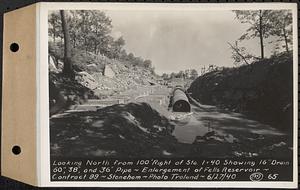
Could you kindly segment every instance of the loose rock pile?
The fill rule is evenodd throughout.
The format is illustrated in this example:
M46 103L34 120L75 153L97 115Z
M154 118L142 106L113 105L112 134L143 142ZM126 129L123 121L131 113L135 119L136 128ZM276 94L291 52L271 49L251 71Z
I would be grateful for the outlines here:
M103 95L110 95L116 92L120 92L133 87L141 85L148 85L155 84L157 80L155 76L151 72L151 71L141 66L134 66L124 62L119 61L114 59L110 59L102 55L96 55L92 53L88 52L81 51L73 52L72 61L76 74L75 78L77 82L95 92L95 95L100 97ZM52 73L61 73L62 71L61 66L58 67L57 61L61 63L61 56L54 53L50 53L49 60L49 71Z

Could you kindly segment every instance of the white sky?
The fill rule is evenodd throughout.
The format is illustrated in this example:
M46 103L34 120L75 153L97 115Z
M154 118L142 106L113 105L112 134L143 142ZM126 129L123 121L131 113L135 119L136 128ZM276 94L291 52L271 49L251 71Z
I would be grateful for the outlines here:
M233 67L233 62L231 55L231 51L228 46L227 41L232 43L236 40L244 33L248 26L237 21L233 12L225 10L209 11L143 11L128 11L124 10L113 11L104 11L112 20L113 28L112 35L115 37L123 36L126 42L125 48L128 52L132 52L136 56L140 56L145 59L150 59L155 67L156 73L161 74L164 72L168 73L193 68L199 71L201 67L213 64L219 66ZM260 55L260 47L258 39L248 41L243 44L250 52L258 56ZM266 42L265 53L268 56L272 48Z

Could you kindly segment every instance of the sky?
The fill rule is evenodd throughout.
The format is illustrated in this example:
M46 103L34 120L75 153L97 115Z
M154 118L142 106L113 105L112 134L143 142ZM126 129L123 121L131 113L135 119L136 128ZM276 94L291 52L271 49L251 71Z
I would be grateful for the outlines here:
M104 12L112 19L113 30L111 35L116 38L122 36L126 42L125 48L128 53L131 52L136 56L151 60L157 74L176 72L187 69L195 69L199 72L202 67L212 64L218 66L233 67L233 61L231 57L231 51L227 42L233 43L244 33L248 26L239 22L232 11L225 10L207 11L179 11L175 10L169 11L139 10L133 11L117 11L112 10ZM249 52L259 56L260 54L260 47L258 39L254 39L243 43ZM268 56L273 48L266 43L265 54Z

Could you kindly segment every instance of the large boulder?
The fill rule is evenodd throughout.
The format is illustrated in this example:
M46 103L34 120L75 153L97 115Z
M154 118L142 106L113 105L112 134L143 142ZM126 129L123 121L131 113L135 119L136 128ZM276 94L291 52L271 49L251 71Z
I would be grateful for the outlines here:
M106 65L104 69L104 76L106 76L110 78L111 78L115 77L115 73L109 65Z
M73 105L78 104L80 104L86 101L86 99L90 98L94 99L97 98L92 90L84 86L77 81L64 76L62 73L56 73L50 72L49 75L49 97L50 113L51 115L57 113L61 112Z
M93 76L88 73L84 71L80 72L78 72L75 78L79 83L88 88L92 90L97 88L98 87L98 83L96 81Z
M59 71L56 65L57 65L54 57L50 55L48 58L49 73L50 72L58 73Z

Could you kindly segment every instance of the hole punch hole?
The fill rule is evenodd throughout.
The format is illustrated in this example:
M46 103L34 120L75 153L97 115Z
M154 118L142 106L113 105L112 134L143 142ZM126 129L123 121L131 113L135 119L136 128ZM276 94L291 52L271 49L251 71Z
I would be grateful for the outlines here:
M13 52L17 52L19 49L19 45L16 43L12 43L10 46L10 50Z
M21 153L21 147L19 146L13 146L12 150L13 154L18 155Z

